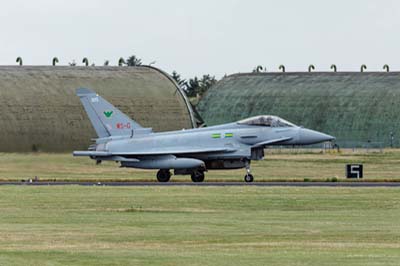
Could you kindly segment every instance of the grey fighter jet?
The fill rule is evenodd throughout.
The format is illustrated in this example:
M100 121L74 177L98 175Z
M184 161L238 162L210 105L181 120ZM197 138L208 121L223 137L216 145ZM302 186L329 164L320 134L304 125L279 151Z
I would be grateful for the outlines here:
M79 88L77 93L98 136L96 143L91 146L88 151L74 151L73 156L86 156L100 163L104 161L115 161L120 163L121 167L159 170L157 176L158 182L169 182L172 169L175 175L191 175L192 182L203 182L206 170L217 169L235 169L246 168L247 172L244 179L247 182L253 182L254 179L250 169L251 160L262 160L264 156L264 149L271 145L306 145L332 141L334 137L315 131L297 126L276 116L264 115L245 119L237 122L202 128L156 133L150 128L144 128L123 113L93 91L85 88Z

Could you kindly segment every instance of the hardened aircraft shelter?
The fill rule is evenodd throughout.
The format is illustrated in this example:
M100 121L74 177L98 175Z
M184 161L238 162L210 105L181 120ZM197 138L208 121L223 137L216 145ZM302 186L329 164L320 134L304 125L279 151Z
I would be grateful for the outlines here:
M0 152L27 152L32 151L63 152L86 148L90 145L90 139L97 137L80 103L79 99L75 94L75 90L80 87L90 88L100 94L113 104L145 127L151 127L156 131L180 130L194 127L196 123L191 106L183 92L167 74L156 68L144 66L140 67L88 67L66 66L0 66L0 108L1 112L0 125Z
M331 72L306 73L248 73L231 75L224 78L208 91L199 104L197 109L207 125L213 125L242 119L247 117L266 114L276 115L284 118L293 123L318 130L337 137L337 144L342 147L400 147L400 72Z

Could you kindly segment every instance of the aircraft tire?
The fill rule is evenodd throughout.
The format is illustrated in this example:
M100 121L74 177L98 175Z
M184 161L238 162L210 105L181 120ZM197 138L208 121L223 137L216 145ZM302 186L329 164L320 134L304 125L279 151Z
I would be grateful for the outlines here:
M255 180L254 179L253 175L249 174L247 174L244 178L245 182L247 183L251 183Z
M171 176L171 172L168 170L159 170L157 173L157 178L158 182L165 183L170 181Z
M205 177L204 172L200 171L196 171L192 173L191 176L192 181L196 183L200 183L204 181Z

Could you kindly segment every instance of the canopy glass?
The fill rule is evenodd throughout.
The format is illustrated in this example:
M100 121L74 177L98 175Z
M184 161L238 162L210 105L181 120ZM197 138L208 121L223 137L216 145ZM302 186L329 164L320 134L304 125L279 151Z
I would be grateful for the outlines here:
M297 126L283 119L276 116L264 115L261 116L253 117L242 120L238 122L238 124L245 125L263 126L268 127L295 127Z

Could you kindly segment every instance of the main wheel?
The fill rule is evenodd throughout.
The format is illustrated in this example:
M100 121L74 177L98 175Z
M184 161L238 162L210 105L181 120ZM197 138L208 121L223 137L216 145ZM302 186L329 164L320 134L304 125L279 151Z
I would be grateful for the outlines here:
M191 176L192 181L196 183L200 183L204 181L205 177L204 172L200 171L196 171L192 173Z
M255 180L254 179L253 175L249 174L247 174L244 178L245 182L247 183L251 183Z
M171 172L168 170L159 170L157 173L157 178L158 182L163 182L161 183L169 182L169 181L171 177Z

